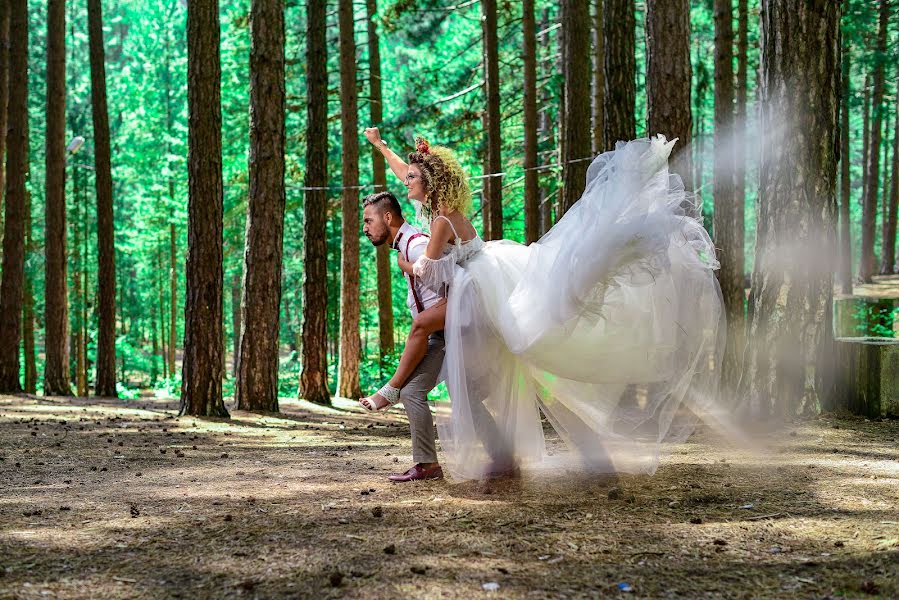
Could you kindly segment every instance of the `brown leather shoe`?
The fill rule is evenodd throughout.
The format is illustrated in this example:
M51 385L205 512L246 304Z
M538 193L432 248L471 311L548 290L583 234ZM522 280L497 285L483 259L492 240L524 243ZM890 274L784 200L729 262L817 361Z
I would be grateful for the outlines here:
M443 479L443 473L440 465L428 468L421 467L421 464L417 464L402 474L397 474L389 475L388 479L393 482L404 482L420 480L437 479Z

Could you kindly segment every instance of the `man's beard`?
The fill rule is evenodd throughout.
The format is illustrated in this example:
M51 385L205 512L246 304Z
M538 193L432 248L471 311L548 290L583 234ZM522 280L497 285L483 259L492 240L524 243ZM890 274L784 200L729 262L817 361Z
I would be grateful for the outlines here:
M385 234L379 238L374 237L369 235L367 236L373 246L377 247L383 245L387 240L387 235Z

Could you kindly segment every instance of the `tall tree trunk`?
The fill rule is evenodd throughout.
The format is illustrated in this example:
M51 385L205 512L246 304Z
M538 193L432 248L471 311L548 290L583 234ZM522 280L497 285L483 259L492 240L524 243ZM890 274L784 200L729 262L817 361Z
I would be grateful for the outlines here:
M242 334L241 303L242 292L241 277L239 274L233 274L231 284L231 299L233 340L232 353L232 374L236 379L238 370L240 342Z
M852 294L853 290L852 273L852 254L850 226L851 165L849 128L850 120L850 105L849 100L851 91L850 84L851 75L850 58L846 36L842 36L841 77L841 95L840 164L841 168L840 189L841 194L840 205L840 274L841 290L843 294ZM843 5L844 13L848 8L849 0L844 0Z
M690 155L690 145L692 134L691 82L692 74L690 59L690 0L648 0L646 7L647 83L648 127L650 135L663 134L670 140L675 138L679 140L672 153L672 171L680 175L687 189L692 191L692 159Z
M66 209L65 186L66 161L65 118L66 99L65 64L65 0L48 0L47 11L47 93L45 150L45 191L46 214L45 229L45 351L44 394L50 396L58 395L67 396L72 394L69 379L67 273L66 264Z
M188 170L189 180L188 219L188 252L186 270L185 326L180 415L229 417L222 398L223 350L222 320L223 316L223 183L222 178L220 33L218 0L194 0L187 6L189 143Z
M583 193L586 182L586 173L592 153L592 137L590 128L583 125L591 121L591 92L590 21L589 0L563 0L563 18L562 27L567 30L564 37L562 61L565 66L565 114L568 125L565 129L566 135L562 160L563 165L563 185L561 203L561 209L563 213L570 209Z
M715 245L718 249L721 266L718 275L724 301L727 321L727 339L722 368L722 384L726 390L733 390L740 376L740 364L744 334L744 225L743 204L735 198L734 181L734 152L735 142L732 131L734 108L733 37L731 0L715 0L714 7L715 35L715 90L714 169L714 204L713 227Z
M871 84L870 73L865 78L863 97L863 130L862 134L863 138L862 175L862 195L860 200L860 204L864 205L864 200L867 195L867 188L868 180L867 169L869 158L870 135L871 131L870 126L870 107Z
M339 0L338 13L339 25L341 120L342 197L341 209L342 219L340 320L340 341L338 367L338 395L346 398L357 399L362 396L359 376L361 351L359 294L360 288L359 241L360 230L359 183L359 142L356 49L354 37L354 13L352 0Z
M695 148L693 161L694 167L694 185L696 189L703 189L704 185L705 147L705 121L703 108L705 101L709 78L700 50L699 40L697 39L697 78L694 118L696 123Z
M304 216L304 259L302 358L303 364L298 392L300 397L318 404L330 404L327 367L327 327L328 313L327 290L328 285L326 236L327 216L327 193L324 188L328 185L327 162L328 146L327 123L327 103L328 89L325 3L315 0L307 0L307 34L306 39L307 71L307 97L306 170L304 176L305 197Z
M279 335L285 193L285 25L283 0L253 0L250 19L252 42L250 56L250 112L249 197L248 201L241 317L240 345L235 392L238 408L242 410L278 412Z
M387 356L394 352L394 327L392 293L392 282L390 264L390 250L385 243L376 248L376 258L378 297L379 343L381 361L383 365ZM367 23L368 31L370 106L370 118L373 126L380 126L383 119L382 88L381 79L380 44L377 29L377 9L376 0L366 0L368 19ZM375 192L387 191L385 158L378 150L372 149L372 167Z
M487 163L489 174L497 174L501 172L501 136L500 90L498 50L497 0L482 0L483 45L486 101ZM484 180L486 195L486 210L482 211L487 224L485 240L503 239L502 177L497 175Z
M832 353L833 342L829 316L832 301L833 233L836 180L837 147L836 143L840 90L839 4L829 0L762 0L761 16L760 132L776 131L785 121L791 128L775 138L762 141L755 264L750 302L754 304L741 385L742 395L765 414L773 409L782 416L815 413L832 395L827 359Z
M893 143L892 172L889 200L885 202L882 237L882 258L880 268L880 274L892 274L896 272L896 246L897 224L897 210L899 210L899 101L896 105L897 112Z
M176 353L178 342L177 325L177 244L176 227L173 216L170 222L169 249L169 325L168 366L169 374L171 378L175 378L176 366Z
M536 43L534 0L524 0L522 7L523 15L523 53L524 75L524 160L525 178L524 182L525 240L527 244L534 242L540 237L539 176L537 169L538 128L537 124Z
M593 31L593 67L592 144L593 155L596 155L608 149L603 146L604 117L605 75L604 54L605 56L603 29L603 6L604 0L594 0Z
M1 0L0 5L0 227L5 222L3 206L3 199L5 187L5 162L7 142L8 105L9 97L9 73L10 67L9 58L10 39L9 35L10 19L10 0Z
M37 375L35 357L35 337L34 300L32 279L29 273L25 273L23 301L23 345L24 367L24 393L36 394L36 381ZM26 264L28 264L28 255L34 252L34 247L32 235L31 192L26 190L25 225L25 246Z
M111 151L106 91L105 61L101 4L101 0L88 0L88 7L92 109L95 149L94 155L97 209L98 255L98 313L99 317L97 351L97 374L95 393L102 397L117 397L115 344L116 338L116 300L114 230L111 166Z
M875 66L873 76L872 113L870 138L866 168L866 181L862 220L862 237L859 276L864 282L871 282L875 271L876 259L874 248L875 242L876 220L879 191L880 159L880 151L882 135L884 92L884 64L886 57L889 10L889 0L881 0Z
M636 136L635 110L636 98L636 86L635 27L634 0L605 0L603 13L604 59L606 79L605 84L604 124L603 143L605 149L614 149L616 142L633 140Z
M85 302L82 285L82 276L83 272L82 263L82 237L84 233L82 228L81 209L82 200L81 183L82 178L76 169L73 173L73 193L75 212L73 227L73 251L72 260L74 273L72 277L74 302L73 303L73 340L72 344L75 357L75 372L76 394L81 397L87 396L87 387L85 374L84 335L83 306Z
M169 379L170 375L168 368L168 357L167 350L169 341L167 325L167 314L165 308L165 297L163 289L163 285L164 263L163 252L161 248L157 247L155 263L157 272L156 283L157 300L160 324L160 354L162 361L162 369L163 379Z
M150 366L150 382L151 386L155 386L159 378L159 370L158 366L159 354L159 320L158 307L154 297L151 301L151 329L150 333L151 337L151 346L152 350Z
M538 162L542 162L539 158L539 141L541 137L550 148L556 148L553 128L548 109L552 101L552 94L548 86L544 86L541 96L539 118L538 146L537 150ZM540 189L539 220L539 233L541 237L552 227L552 195L544 189ZM545 77L547 73L554 70L554 64L547 61L537 61L541 79ZM544 8L538 28L541 31L545 31L550 21L548 9Z
M26 171L28 163L27 125L28 73L28 13L26 0L9 0L10 14L9 36L10 40L9 59L9 89L7 139L5 212L2 263L2 281L0 285L0 393L16 393L22 390L19 375L19 347L23 301L25 240Z
M746 152L742 143L735 143L738 139L742 140L748 131L747 116L748 74L748 0L738 0L737 57L737 62L734 115L734 122L731 128L734 140L734 201L742 217L745 212L746 180Z

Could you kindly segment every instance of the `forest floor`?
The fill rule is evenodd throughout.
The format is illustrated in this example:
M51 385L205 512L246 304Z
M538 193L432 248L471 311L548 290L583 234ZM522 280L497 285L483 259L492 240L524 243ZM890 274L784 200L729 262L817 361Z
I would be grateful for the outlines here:
M369 416L340 401L338 409L284 400L281 414L262 416L234 410L231 421L176 418L177 403L162 398L128 401L0 396L0 598L469 598L483 595L507 598L681 597L776 598L899 597L899 423L828 417L790 425L766 438L766 455L723 449L709 433L698 433L664 459L655 476L621 476L617 481L564 474L526 474L524 479L461 484L448 480L391 485L384 476L406 469L412 459L408 430L402 410Z

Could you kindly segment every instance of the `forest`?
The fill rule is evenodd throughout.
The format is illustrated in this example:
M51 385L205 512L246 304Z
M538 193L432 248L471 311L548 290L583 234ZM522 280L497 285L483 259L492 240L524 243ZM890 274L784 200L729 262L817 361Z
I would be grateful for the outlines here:
M680 596L781 597L892 597L896 588L896 419L899 415L899 265L896 246L899 199L899 1L881 0L0 0L0 230L2 237L0 319L0 472L16 484L0 505L0 597L127 597L138 586L147 597L183 597L194 584L196 597L339 597L462 596L501 589L510 597ZM709 449L706 430L677 450L656 475L530 487L425 484L403 493L375 478L409 455L404 417L363 414L355 401L377 390L395 369L412 323L405 280L386 246L373 247L362 233L362 198L376 191L391 190L411 216L406 191L362 134L373 125L400 156L413 150L418 135L456 152L474 194L470 219L483 239L535 244L582 197L589 161L622 141L661 135L677 140L669 167L701 201L701 221L714 243L726 321L720 392L739 399L772 428L772 461ZM243 560L263 544L273 553L290 549L276 573ZM166 518L193 562L174 565ZM373 564L386 556L403 567L394 574ZM129 557L103 574L91 565ZM103 507L112 516L97 521L87 506ZM449 400L445 385L438 385L430 399ZM41 488L66 482L40 500Z
M377 385L401 348L410 320L402 300L406 286L360 237L358 199L382 186L398 189L360 137L363 126L377 125L395 148L410 148L416 134L455 149L470 176L476 199L473 220L486 239L536 240L574 199L563 193L565 176L583 177L576 163L564 170L567 157L588 158L622 140L663 132L689 149L679 164L703 198L704 220L723 258L720 275L735 339L746 326L741 292L754 270L759 156L764 141L758 103L760 6L748 0L726 7L713 2L611 3L604 15L594 10L575 18L587 28L566 44L557 3L499 3L481 17L481 3L356 3L340 9L327 5L323 34L301 2L285 2L283 39L253 39L249 3L222 1L207 58L220 61L220 101L197 97L220 114L221 172L221 215L207 213L221 230L220 260L196 266L220 282L211 343L221 337L221 395L238 397L242 323L247 321L248 369L277 373L277 389L266 389L261 406L275 407L277 396L302 396L325 402L331 393L352 398ZM26 132L24 154L7 158L25 167L23 212L7 201L5 210L3 391L136 397L144 390L181 395L191 310L189 294L189 165L187 4L148 2L30 2L8 39L22 42L1 65L10 103L23 93L28 123L6 110L8 126ZM834 240L841 240L832 267L838 294L896 269L896 9L889 2L847 2L841 18L840 161ZM268 140L254 138L253 110L283 118L280 166L253 184L253 157ZM284 61L278 72L262 73L251 58L264 42ZM253 285L254 233L271 227L257 242L281 260L259 263L259 290ZM579 151L564 148L568 122L578 123ZM251 97L256 86L283 85L283 97ZM679 64L655 45L679 44ZM24 74L12 70L16 51L27 54ZM312 230L324 237L324 249L304 237ZM304 391L300 377L305 368L314 385ZM261 293L271 299L264 308L250 301ZM566 119L566 91L577 110ZM715 144L734 152L729 166ZM258 227L253 220L255 202L263 212ZM321 48L308 43L312 35L324 36ZM271 330L255 333L254 318ZM326 157L315 172L308 160ZM257 80L270 74L280 85ZM5 186L23 187L9 176ZM565 60L565 51L585 59ZM567 66L583 70L567 77Z

